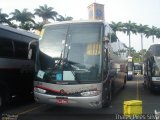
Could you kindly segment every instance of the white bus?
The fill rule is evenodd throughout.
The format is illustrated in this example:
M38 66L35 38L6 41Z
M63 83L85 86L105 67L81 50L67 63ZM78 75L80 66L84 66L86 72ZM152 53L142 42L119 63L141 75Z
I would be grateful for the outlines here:
M142 75L143 71L143 68L142 70L143 64L141 63L134 63L134 74L137 75Z
M34 95L37 102L50 104L55 105L59 105L75 107L92 108L101 108L109 105L112 99L112 95L118 91L125 86L126 82L126 70L127 58L123 58L119 52L120 48L121 50L120 45L114 43L120 43L115 35L109 26L102 21L71 21L69 22L62 22L51 24L45 25L42 30L41 35L39 46L39 51L36 64L37 64L37 73L36 78L34 84ZM117 47L116 51L112 48Z
M133 57L129 56L128 57L128 65L127 69L128 67L127 74L127 78L128 80L132 80L134 76L134 66Z
M0 25L0 109L10 102L13 99L26 97L32 94L33 94L33 82L35 70L35 66L34 64L36 56L36 50L38 47L38 41L39 37L38 36L28 32L22 30L18 30L4 25Z
M144 84L150 91L155 92L155 91L160 92L160 51L159 53L160 49L160 44L154 44L150 46L146 53L144 57Z

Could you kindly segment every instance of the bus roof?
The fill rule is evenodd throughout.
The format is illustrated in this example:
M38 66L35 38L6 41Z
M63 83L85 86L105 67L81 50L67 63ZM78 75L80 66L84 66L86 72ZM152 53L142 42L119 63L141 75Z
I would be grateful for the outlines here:
M103 20L76 20L74 21L63 21L52 23L50 23L43 26L47 26L60 24L66 24L79 23L101 23L109 25Z
M38 40L39 38L39 36L30 32L24 30L20 30L13 28L9 26L0 24L0 37L7 37L5 38L10 37L12 38L13 37L8 35L12 35L7 33L13 33L21 35L28 37L33 38Z

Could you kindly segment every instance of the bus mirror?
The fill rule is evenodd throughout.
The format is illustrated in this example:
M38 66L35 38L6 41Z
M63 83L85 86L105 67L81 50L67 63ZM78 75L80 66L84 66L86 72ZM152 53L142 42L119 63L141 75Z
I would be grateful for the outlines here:
M32 49L29 49L28 54L28 59L31 59L32 55Z
M106 35L103 40L105 42L109 43L109 39Z
M105 49L108 49L109 45L108 47L109 43L109 40L107 36L106 35L103 39L103 43L105 47Z

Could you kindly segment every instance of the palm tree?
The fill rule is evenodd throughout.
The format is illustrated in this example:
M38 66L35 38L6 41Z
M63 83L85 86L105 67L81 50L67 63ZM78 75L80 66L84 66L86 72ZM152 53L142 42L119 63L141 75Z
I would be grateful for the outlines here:
M58 14L57 12L53 10L54 8L53 7L49 7L45 4L44 6L39 6L39 8L37 9L35 9L35 13L34 14L42 18L44 23L48 23L48 19L51 19L56 20L56 18Z
M137 26L137 32L140 33L141 39L141 50L143 50L143 35L146 34L148 34L146 33L150 30L149 29L148 25L144 25L140 24L141 25Z
M136 52L136 51L133 47L129 47L131 48L128 48L129 54L128 56L130 56L134 57L134 55Z
M13 22L9 22L9 26L15 28L19 27Z
M158 38L159 40L160 36L160 28L158 28L156 34L156 38Z
M110 38L110 42L117 42L118 40L117 35L116 37L116 33L115 35L112 31L112 33L108 33L107 37Z
M120 51L119 49L119 53L124 55L125 52L126 54L126 50L125 49L121 49Z
M125 34L126 32L129 37L129 47L130 48L131 48L131 39L130 41L131 32L135 34L136 34L137 30L136 29L136 25L137 27L136 23L131 23L131 21L127 22L129 23L124 23L123 26L122 30ZM131 55L130 52L130 50L129 48L129 54L130 55Z
M140 61L138 62L143 62L144 58L143 58L147 51L146 49L142 49L138 52L139 56L140 57L138 57Z
M58 15L56 20L59 21L68 21L73 20L73 18L69 16L67 16L63 17L62 15Z
M40 31L41 31L44 24L43 22L37 22L39 23L35 23L33 29Z
M123 23L121 22L116 23L112 21L112 24L111 22L110 26L115 33L115 35L117 31L121 31L123 26Z
M31 30L33 28L33 24L29 22L24 22L26 23L21 26L21 24L19 27L26 30Z
M0 9L0 23L3 24L1 23L5 23L9 24L10 23L9 19L6 19L10 16L6 15L8 14L2 13L2 9Z
M158 28L154 26L153 25L151 29L150 27L147 33L146 32L146 37L152 36L152 41L154 44L154 37L156 36L157 30Z
M15 11L9 14L13 15L11 19L14 20L19 21L17 22L21 22L20 23L19 27L23 29L27 29L28 31L29 27L33 26L33 23L35 23L34 19L33 21L34 15L30 12L28 12L26 8L22 10L22 12L17 9L15 9Z

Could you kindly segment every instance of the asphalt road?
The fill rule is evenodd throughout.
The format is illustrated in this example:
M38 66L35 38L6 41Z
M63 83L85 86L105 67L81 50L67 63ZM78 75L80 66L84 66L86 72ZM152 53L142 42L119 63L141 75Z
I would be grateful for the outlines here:
M144 116L140 117L142 118L137 118L137 120L141 119L142 120L153 120L155 119L154 112L155 110L160 111L160 93L152 93L145 88L144 89L143 82L143 77L141 76L135 76L134 80L130 81L127 81L126 87L117 94L115 95L111 104L108 108L105 108L97 110L92 110L75 108L65 107L61 107L43 104L33 103L30 102L21 104L15 104L13 105L3 112L1 118L5 120L7 120L3 118L15 118L15 120L66 120L79 120L83 119L90 120L90 119L95 120L126 120L126 118L123 118L123 105L124 101L132 100L136 100L137 99L142 100L142 107ZM12 119L7 119L10 120Z

